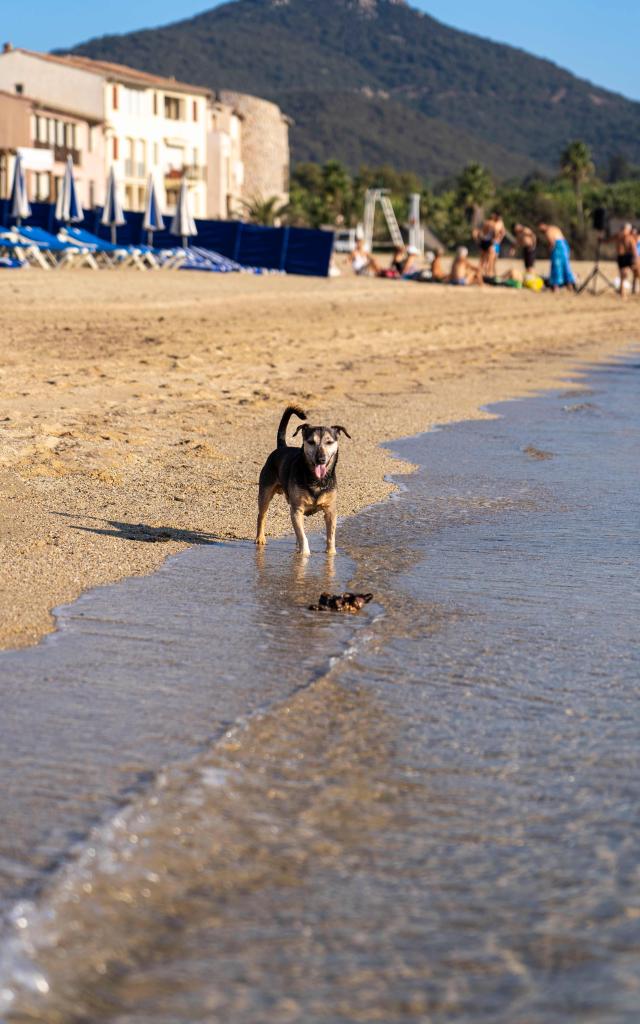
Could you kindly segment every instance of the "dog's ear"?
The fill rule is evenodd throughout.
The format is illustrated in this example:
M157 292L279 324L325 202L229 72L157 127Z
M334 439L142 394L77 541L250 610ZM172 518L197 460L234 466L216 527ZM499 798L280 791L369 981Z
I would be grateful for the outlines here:
M335 425L331 428L334 432L338 433L344 433L351 440L351 436L348 432L344 426L339 425Z
M292 436L295 437L300 431L304 431L308 428L306 424L302 424L297 427Z

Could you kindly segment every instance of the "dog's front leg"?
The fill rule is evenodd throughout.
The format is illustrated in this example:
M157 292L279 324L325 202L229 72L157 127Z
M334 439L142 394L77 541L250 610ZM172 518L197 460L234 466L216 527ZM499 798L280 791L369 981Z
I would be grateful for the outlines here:
M310 555L310 550L308 542L304 529L304 514L299 508L291 507L291 518L297 542L297 552L303 555Z
M326 535L326 553L335 553L336 549L335 544L335 538L337 517L335 503L329 507L325 508L324 512Z

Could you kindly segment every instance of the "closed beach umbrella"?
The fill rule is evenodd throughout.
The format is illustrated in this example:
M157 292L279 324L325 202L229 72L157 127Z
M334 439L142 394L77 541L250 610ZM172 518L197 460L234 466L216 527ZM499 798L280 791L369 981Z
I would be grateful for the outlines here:
M15 160L13 177L10 200L10 217L16 220L17 224L20 225L22 220L28 218L31 214L31 208L27 196L25 175L21 155L18 153Z
M180 188L175 214L170 227L170 232L175 235L181 237L183 247L187 247L187 238L197 234L197 229L193 218L189 209L188 188L186 178L183 176Z
M145 201L145 212L142 227L147 233L147 244L152 247L153 241L153 232L164 230L164 221L160 209L155 188L153 174L150 173L148 177Z
M56 205L55 215L57 220L66 224L79 222L84 219L83 209L78 196L73 171L73 162L71 156L68 156L62 183Z
M111 240L112 244L116 244L117 236L117 227L125 224L126 222L123 212L122 204L119 199L115 171L112 166L107 182L106 196L101 221L102 225L110 227L111 231Z

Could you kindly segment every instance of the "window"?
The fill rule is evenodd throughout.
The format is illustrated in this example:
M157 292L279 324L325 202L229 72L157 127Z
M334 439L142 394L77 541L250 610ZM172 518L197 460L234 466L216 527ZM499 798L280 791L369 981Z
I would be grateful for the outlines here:
M89 207L94 209L95 205L95 183L92 179L89 182Z
M123 107L129 115L142 116L145 112L145 91L141 89L130 88L122 86L121 88L123 100Z
M199 120L198 119L198 104L197 100L193 100L192 106L193 120L194 122Z
M56 121L55 124L55 143L57 147L64 147L65 143L65 127L64 122Z
M35 197L36 201L46 201L50 199L51 180L49 172L36 172L35 177Z
M90 126L88 126L87 133L87 148L88 152L93 152L93 128Z
M47 119L41 116L36 116L35 137L37 142L47 144Z
M24 87L23 83L16 83L15 86L15 93L19 95L25 94L24 93Z
M177 206L179 190L176 188L166 188L166 205L168 210L171 209L175 210L176 206Z
M165 96L164 99L164 110L165 118L173 120L180 120L180 101L177 97Z
M113 137L112 142L112 156L114 160L119 159L119 141L117 137Z
M64 126L65 140L65 144L67 148L72 149L76 148L75 143L75 125L71 123L66 123Z
M47 121L47 140L50 146L54 146L56 143L55 135L56 127L55 129L56 121L50 118Z
M113 84L112 89L112 106L114 110L119 110L119 103L118 86Z
M158 114L158 95L155 91L153 94L153 114L156 115Z

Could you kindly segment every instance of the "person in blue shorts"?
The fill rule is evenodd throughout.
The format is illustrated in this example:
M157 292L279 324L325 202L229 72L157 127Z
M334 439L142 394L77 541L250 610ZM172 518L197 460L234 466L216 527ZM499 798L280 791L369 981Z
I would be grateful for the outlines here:
M538 226L539 230L546 240L550 250L551 270L549 284L553 291L557 292L561 287L566 287L571 290L575 290L576 281L570 263L570 251L568 243L559 227L541 222Z

